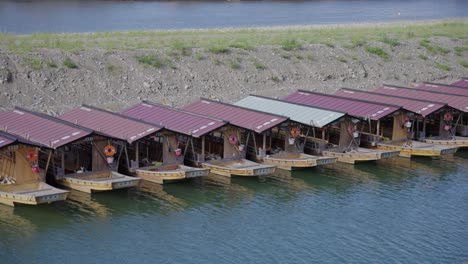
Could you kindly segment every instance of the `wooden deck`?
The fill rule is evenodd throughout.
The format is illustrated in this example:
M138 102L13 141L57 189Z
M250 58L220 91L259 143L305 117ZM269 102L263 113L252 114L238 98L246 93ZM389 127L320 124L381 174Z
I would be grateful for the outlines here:
M281 153L279 154L271 155L263 157L263 162L266 164L274 165L281 169L287 170L291 170L294 168L301 168L314 167L319 165L323 165L333 163L335 163L337 159L333 157L322 157L316 156L300 153Z
M446 138L436 137L426 138L425 141L426 143L443 146L449 146L463 148L468 147L468 137L454 136L456 137L450 138Z
M202 163L202 167L205 168L210 169L212 173L220 175L229 177L234 176L257 176L270 175L274 173L276 166L267 165L263 165L244 159L237 159L233 160L215 160L207 162Z
M31 182L33 183L15 184L10 184L0 185L0 203L12 206L16 204L24 204L35 205L44 203L48 203L65 200L67 197L69 192L67 191L58 189L43 182Z
M354 164L357 162L374 161L386 158L394 157L399 155L399 151L391 150L382 150L362 148L357 148L356 150L344 152L332 151L323 151L322 153L324 156L337 158L338 161L343 163Z
M116 172L110 171L101 171L99 172L89 172L66 175L62 178L57 180L59 184L75 190L89 193L103 191L107 191L138 186L141 178L135 177L131 177L120 174Z
M400 151L400 156L405 157L419 156L434 157L444 155L454 154L457 150L457 147L445 146L431 144L415 141L410 142L412 143L407 143L399 141L400 142L394 142L378 143L376 148L382 150L396 150Z
M136 175L146 181L162 184L170 182L178 181L190 178L202 177L206 176L210 173L210 169L200 168L195 168L183 165L174 164L172 165L150 166L141 168L136 170Z

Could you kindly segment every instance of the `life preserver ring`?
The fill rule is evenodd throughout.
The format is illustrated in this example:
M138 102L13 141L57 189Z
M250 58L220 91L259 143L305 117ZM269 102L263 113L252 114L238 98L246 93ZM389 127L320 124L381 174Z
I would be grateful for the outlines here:
M296 127L293 127L290 132L292 137L295 138L299 137L300 135L300 129Z
M237 136L233 134L229 135L229 143L232 145L236 145L238 141Z
M36 162L38 160L38 156L36 151L34 150L28 150L26 154L26 159L30 162Z
M104 153L107 157L111 157L115 155L116 153L116 149L115 147L111 145L108 145L104 147Z
M181 156L182 154L182 149L178 148L176 149L175 150L175 155L177 156Z
M446 112L444 115L444 121L451 121L453 120L453 116L451 112Z

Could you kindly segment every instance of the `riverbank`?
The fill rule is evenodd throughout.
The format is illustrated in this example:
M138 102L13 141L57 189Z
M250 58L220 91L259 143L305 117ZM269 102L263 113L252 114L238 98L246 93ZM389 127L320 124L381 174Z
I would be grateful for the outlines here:
M0 35L0 104L4 109L17 105L51 113L58 113L84 103L117 110L142 99L170 103L177 106L185 104L200 97L214 97L227 101L233 101L251 93L273 96L282 96L296 89L305 89L331 93L343 86L369 90L385 83L407 86L424 81L437 81L446 82L468 75L468 19L341 25L232 29L160 31L64 34Z

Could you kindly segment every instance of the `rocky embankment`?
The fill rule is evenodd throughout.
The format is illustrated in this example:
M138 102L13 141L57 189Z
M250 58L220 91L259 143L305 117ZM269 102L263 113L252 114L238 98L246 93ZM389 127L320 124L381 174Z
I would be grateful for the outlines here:
M143 99L178 106L186 104L200 97L209 97L231 102L250 94L256 94L281 97L297 89L313 90L328 93L332 93L341 87L357 88L366 90L378 87L385 83L406 86L425 81L448 83L463 76L468 76L468 67L461 65L468 60L468 51L457 51L456 47L467 47L466 40L441 37L428 38L434 50L421 45L420 38L394 43L377 42L353 46L322 44L308 44L288 51L280 46L264 46L249 50L238 48L216 51L205 49L195 49L174 50L170 48L123 51L110 51L94 49L71 53L58 49L42 49L24 55L0 50L0 108L6 109L16 106L57 114L84 103L114 110L119 110ZM368 51L369 46L381 48L387 57Z

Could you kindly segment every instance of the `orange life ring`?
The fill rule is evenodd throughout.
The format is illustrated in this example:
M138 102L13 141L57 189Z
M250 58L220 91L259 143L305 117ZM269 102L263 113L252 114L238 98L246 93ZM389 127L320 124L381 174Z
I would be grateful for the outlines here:
M292 137L295 138L299 137L300 135L300 129L296 127L293 127L290 132Z
M30 162L36 162L38 160L38 156L36 151L34 150L28 150L26 154L26 159Z
M104 153L107 157L111 157L115 155L116 153L116 149L115 147L111 145L108 145L104 147Z

